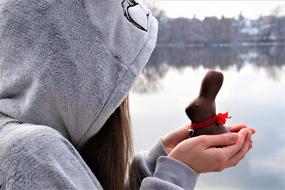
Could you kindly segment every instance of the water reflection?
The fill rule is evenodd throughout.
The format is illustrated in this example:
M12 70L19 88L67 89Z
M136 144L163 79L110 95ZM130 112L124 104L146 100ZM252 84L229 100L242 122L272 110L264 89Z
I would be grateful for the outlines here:
M180 47L158 47L154 51L146 67L143 71L143 74L138 81L134 89L134 92L141 93L149 93L156 92L161 89L160 79L162 79L167 73L169 69L174 68L177 70L182 70L186 67L190 67L196 69L202 66L203 67L209 69L218 68L222 70L227 70L234 65L238 72L243 66L249 63L254 65L258 69L265 68L268 76L276 80L280 78L278 70L285 64L285 46L243 47L207 47L209 48L201 47L194 48Z
M223 86L217 97L217 112L229 111L233 117L229 122L229 125L242 122L258 129L254 141L254 147L245 159L236 167L220 173L212 173L200 176L196 189L253 190L278 190L285 189L285 102L284 98L285 90L285 51L284 46L256 48L252 47L242 48L214 47L206 49L192 48L156 48L148 64L130 97L131 108L132 112L135 147L136 151L145 150L161 136L177 127L183 126L189 122L183 110L190 100L197 96L201 81L208 68L220 70L224 73L225 79Z

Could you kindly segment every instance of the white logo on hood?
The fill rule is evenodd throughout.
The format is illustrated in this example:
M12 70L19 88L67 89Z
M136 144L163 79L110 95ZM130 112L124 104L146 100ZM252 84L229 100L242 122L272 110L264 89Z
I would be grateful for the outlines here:
M122 5L124 12L124 14L129 21L137 27L147 32L148 28L148 17L150 13L150 12L146 7L139 3L134 0L123 0Z

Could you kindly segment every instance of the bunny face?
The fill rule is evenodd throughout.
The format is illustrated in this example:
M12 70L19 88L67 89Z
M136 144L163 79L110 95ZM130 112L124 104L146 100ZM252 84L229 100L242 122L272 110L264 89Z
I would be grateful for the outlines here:
M215 102L209 100L202 97L199 97L193 101L186 109L186 113L191 121L194 123L204 121L208 119L216 114Z

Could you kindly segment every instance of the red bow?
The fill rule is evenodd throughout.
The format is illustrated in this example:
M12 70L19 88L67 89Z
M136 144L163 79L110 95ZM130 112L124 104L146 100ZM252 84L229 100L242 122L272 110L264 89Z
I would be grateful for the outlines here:
M228 112L224 113L225 114L221 113L220 113L216 116L216 120L217 124L221 125L226 123L226 119L232 118L228 115Z

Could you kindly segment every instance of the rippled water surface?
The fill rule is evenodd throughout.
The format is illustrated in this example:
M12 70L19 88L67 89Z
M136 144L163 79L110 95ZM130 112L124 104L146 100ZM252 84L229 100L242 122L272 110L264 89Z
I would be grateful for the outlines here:
M222 71L224 75L224 83L216 99L217 112L229 111L232 117L227 124L244 123L258 130L254 138L254 147L247 156L237 167L225 170L221 173L212 173L200 175L196 189L219 189L249 190L253 189L260 190L278 190L285 189L285 65L285 47L281 46L273 47L242 47L238 48L220 47L205 48L167 47L157 47L132 92L130 97L135 146L136 151L146 150L161 136L171 130L189 123L189 121L184 112L185 108L190 101L198 95L201 81L208 69L216 69Z

